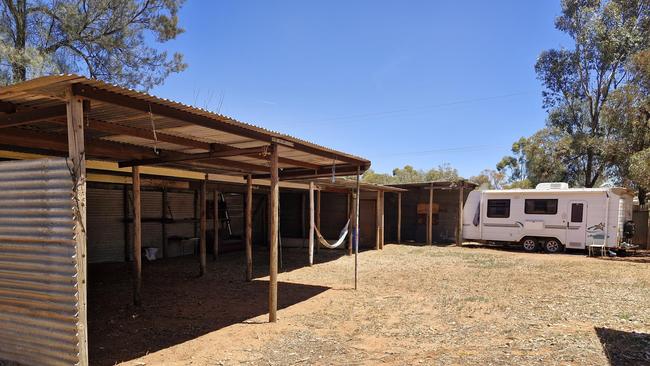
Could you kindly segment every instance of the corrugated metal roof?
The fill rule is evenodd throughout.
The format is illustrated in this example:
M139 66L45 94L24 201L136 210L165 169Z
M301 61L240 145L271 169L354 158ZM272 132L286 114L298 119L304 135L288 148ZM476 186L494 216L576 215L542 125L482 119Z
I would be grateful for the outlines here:
M91 147L94 141L106 142L110 146L130 146L147 149L158 149L183 154L208 152L201 144L220 144L235 148L249 148L267 145L271 142L278 142L280 158L280 169L300 169L332 166L361 165L362 171L370 167L370 160L328 148L318 144L237 120L227 116L160 97L77 75L59 75L42 77L0 88L0 101L17 105L17 112L35 110L64 105L67 93L71 88L84 97L91 100L90 110L85 112L87 120L87 145ZM3 128L7 140L1 144L13 145L21 131L27 131L35 140L48 134L56 134L63 138L66 129L61 118L47 118L18 127ZM118 127L136 129L141 134L155 132L161 136L166 135L170 138L155 140L131 134L118 134L105 132L98 128L100 123L109 123L108 128ZM239 155L223 159L265 167L269 164L264 157L253 155ZM91 94L97 91L125 102L116 104L116 99L110 100L98 98ZM202 170L195 165L180 164L191 170ZM260 169L243 169L251 173L265 173ZM178 143L173 137L180 138L182 142L196 142L191 145ZM89 150L87 154L99 156L95 151ZM172 112L166 114L157 112L162 109ZM142 108L148 105L149 112ZM216 165L212 159L209 165ZM231 172L228 168L222 172Z
M418 187L428 187L433 186L436 188L444 189L445 188L456 188L461 181L465 187L473 188L479 186L475 183L470 181L460 179L456 181L445 180L441 180L422 182L407 183L393 184L387 186L407 188Z
M316 186L319 186L325 188L333 188L352 189L356 189L356 181L354 180L338 178L333 182L328 178L322 178L320 179L312 179ZM360 182L360 189L363 191L373 191L396 192L405 192L408 190L392 186L370 183ZM307 184L311 181L309 180L301 180L300 182Z

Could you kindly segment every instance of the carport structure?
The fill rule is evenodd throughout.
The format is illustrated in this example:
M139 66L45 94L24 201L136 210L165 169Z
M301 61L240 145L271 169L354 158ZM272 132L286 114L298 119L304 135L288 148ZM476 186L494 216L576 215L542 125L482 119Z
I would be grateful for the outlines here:
M270 180L270 241L269 322L276 322L277 300L278 207L280 180L359 175L371 166L368 160L245 123L201 109L76 75L42 77L0 89L0 143L1 149L42 154L59 158L27 163L10 162L0 169L0 186L9 188L0 198L0 322L9 322L17 327L11 332L0 331L0 358L28 364L88 364L86 305L86 159L111 162L119 168L131 168L134 194L133 214L134 302L140 302L141 264L140 167L154 165L206 173L201 191L199 268L202 274L206 269L206 188L209 174L226 174L244 176L247 180L246 235L247 271L250 275L251 232L250 207L253 178ZM52 209L53 197L65 204ZM18 222L22 228L20 233L11 227ZM68 183L60 177L71 177ZM52 230L59 224L62 230Z

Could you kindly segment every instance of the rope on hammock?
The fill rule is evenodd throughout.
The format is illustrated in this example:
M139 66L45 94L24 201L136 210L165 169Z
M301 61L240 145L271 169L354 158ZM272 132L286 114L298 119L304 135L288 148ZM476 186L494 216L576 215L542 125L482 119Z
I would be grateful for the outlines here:
M321 244L327 248L331 249L335 249L341 246L344 242L349 232L350 218L347 222L341 231L339 237L337 241L333 243L329 243L321 234L317 227L314 225L315 232L318 239Z

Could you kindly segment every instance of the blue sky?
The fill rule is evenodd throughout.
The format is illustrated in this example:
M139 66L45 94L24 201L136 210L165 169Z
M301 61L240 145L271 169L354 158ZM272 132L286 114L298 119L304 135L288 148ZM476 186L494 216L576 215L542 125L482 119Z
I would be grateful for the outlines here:
M541 87L532 68L541 50L570 44L562 34L554 29L554 19L560 11L559 0L447 1L208 1L188 0L179 17L186 32L163 47L184 53L190 67L184 72L170 77L165 84L154 89L153 94L214 110L238 119L371 159L373 170L384 173L407 164L424 169L447 163L458 169L461 175L470 176L495 165L518 137L530 135L543 126L546 117L541 105Z

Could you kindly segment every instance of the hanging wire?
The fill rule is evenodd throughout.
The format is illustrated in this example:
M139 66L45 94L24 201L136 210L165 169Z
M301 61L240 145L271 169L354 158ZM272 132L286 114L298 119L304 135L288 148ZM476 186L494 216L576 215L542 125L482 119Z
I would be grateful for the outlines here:
M155 123L151 107L151 106L150 102L148 105L149 109L149 116L151 124L154 141L154 145L153 149L155 154L158 156L159 152L157 148L157 141L158 143L157 137Z

